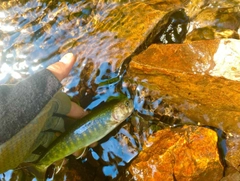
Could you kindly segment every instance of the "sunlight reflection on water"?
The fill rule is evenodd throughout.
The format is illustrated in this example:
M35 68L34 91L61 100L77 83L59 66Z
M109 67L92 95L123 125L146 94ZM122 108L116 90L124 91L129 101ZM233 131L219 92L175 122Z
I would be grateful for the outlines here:
M93 35L90 40L91 25L100 21L104 11L99 13L94 19L90 19L95 15L95 7L92 1L66 2L55 3L35 0L30 0L25 3L10 1L13 6L7 7L2 5L4 10L0 12L0 33L1 38L0 45L0 84L11 83L15 83L39 71L56 62L67 52L72 52L79 55L73 69L68 77L62 82L64 86L64 90L71 97L76 97L79 93L79 82L84 80L86 85L95 90L92 100L88 108L92 109L101 103L106 101L111 97L117 97L122 93L126 94L129 98L135 98L128 89L123 80L126 70L119 71L116 67L116 61L119 57L127 55L121 54L120 49L110 46L112 41L117 44L119 40L122 46L131 46L124 43L125 39L119 39L115 38L115 32L102 32L97 36ZM106 177L115 178L119 175L118 168L126 166L138 153L138 149L142 147L142 143L135 144L135 139L129 129L121 128L118 133L109 136L98 145L103 151L100 153L90 148L92 156L96 161L101 160L106 165L102 166L102 172ZM90 73L90 77L86 77L88 68L91 64L95 54L98 58L93 66L93 70L97 72L97 76ZM139 106L138 102L134 102L138 112L151 114L143 108L143 105ZM93 57L88 57L79 65L83 55L84 59L91 47ZM102 49L96 51L95 44L97 40L102 41ZM106 47L111 49L115 57L112 57L110 62ZM11 170L5 173L5 179L10 180L13 171ZM89 41L88 47L81 48L87 52L80 52L79 47L84 46L84 41ZM132 123L128 122L125 126L130 127ZM112 5L107 8L110 9L117 5ZM85 70L84 78L80 76ZM142 96L142 105L145 99ZM137 94L141 97L141 92ZM67 179L66 174L63 178ZM102 52L101 56L98 52Z

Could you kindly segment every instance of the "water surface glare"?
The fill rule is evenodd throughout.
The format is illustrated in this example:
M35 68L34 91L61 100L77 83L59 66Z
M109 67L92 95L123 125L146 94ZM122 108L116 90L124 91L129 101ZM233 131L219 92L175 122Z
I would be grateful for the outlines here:
M108 12L117 5L117 3L101 6L95 2L85 0L79 1L48 1L40 0L18 1L9 0L0 3L0 84L13 84L37 72L58 61L66 52L71 52L77 55L77 61L69 76L62 82L64 86L63 91L73 98L83 95L82 104L91 109L112 97L119 97L122 93L135 100L135 115L124 123L116 130L98 143L98 146L87 150L87 155L78 161L79 164L86 165L85 167L97 168L98 177L100 174L103 179L116 179L125 167L139 152L146 137L140 132L134 135L133 131L134 127L132 123L136 120L143 119L138 117L138 112L144 115L152 115L153 113L143 108L144 100L141 94L129 91L127 85L123 80L126 70L121 70L117 69L115 59L110 61L105 49L109 48L117 55L119 50L113 46L109 46L113 42L124 41L113 37L117 36L112 32L105 31L96 36L93 33L91 27L96 23L100 22L102 16L107 16ZM10 170L4 174L7 180L18 180L18 178L23 178L28 181L33 179L20 170ZM63 171L63 178L61 172L47 180L68 180L70 176ZM99 40L103 42L101 45L102 49L98 50L94 42ZM82 61L82 55L85 55L90 49L92 57L89 57ZM86 71L93 67L96 72L96 78L94 73ZM89 47L85 47L85 52L81 52L84 48L84 44L87 40ZM71 166L66 169L71 171ZM100 56L98 52L104 52ZM80 74L85 70L86 74ZM1 174L0 180L4 178Z

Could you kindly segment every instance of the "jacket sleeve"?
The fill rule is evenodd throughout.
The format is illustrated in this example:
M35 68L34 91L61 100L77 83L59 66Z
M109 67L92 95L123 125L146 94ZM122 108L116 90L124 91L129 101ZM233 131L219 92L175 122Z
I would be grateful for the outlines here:
M58 80L49 70L45 69L14 85L0 85L0 145L8 140L18 132L32 120L37 116L37 115L57 92L61 88L61 84Z

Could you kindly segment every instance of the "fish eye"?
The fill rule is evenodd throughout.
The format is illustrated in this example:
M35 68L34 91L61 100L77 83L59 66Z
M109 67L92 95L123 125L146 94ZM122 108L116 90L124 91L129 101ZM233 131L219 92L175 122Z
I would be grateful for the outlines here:
M128 108L129 105L129 100L127 100L125 104Z

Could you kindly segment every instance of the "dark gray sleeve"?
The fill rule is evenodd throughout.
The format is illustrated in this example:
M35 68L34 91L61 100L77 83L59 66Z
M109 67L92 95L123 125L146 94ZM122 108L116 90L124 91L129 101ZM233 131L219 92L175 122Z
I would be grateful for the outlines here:
M26 125L37 116L37 115L44 107L61 87L61 83L58 80L49 70L45 69L14 85L8 86L10 85L1 85L0 88L0 144L4 143L18 132Z

